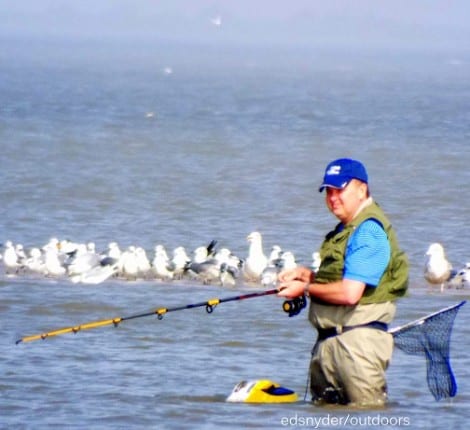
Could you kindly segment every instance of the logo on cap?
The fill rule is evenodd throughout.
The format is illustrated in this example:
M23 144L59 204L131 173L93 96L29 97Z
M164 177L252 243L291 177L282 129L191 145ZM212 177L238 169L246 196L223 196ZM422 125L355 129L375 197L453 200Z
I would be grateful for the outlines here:
M332 167L331 165L326 173L326 175L339 175L341 172L341 166L337 165L333 165Z

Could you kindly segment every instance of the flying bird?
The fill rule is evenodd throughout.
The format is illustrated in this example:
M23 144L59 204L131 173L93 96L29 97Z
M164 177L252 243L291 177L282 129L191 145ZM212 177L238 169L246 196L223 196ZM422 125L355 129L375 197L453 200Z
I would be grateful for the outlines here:
M210 20L213 25L217 27L220 27L222 24L222 19L220 15L218 15Z

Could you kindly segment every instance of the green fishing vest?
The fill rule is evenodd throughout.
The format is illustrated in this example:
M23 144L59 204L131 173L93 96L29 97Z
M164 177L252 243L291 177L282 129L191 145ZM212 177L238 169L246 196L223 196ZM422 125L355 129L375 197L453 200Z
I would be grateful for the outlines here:
M365 207L356 217L341 230L341 223L338 224L334 230L327 234L320 250L321 260L321 265L315 277L315 282L320 283L328 283L338 281L342 279L344 270L344 257L349 237L358 226L367 219L373 219L379 222L385 231L389 241L391 249L391 257L388 265L379 283L376 287L370 287L366 285L363 295L359 302L361 304L379 303L394 300L405 295L408 285L408 260L404 252L400 250L396 236L391 224L376 202L372 202L369 206Z

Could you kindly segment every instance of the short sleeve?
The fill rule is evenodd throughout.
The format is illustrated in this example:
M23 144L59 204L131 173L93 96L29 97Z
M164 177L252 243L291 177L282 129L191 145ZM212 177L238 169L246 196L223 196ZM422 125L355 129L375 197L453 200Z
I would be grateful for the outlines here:
M364 282L367 285L373 287L378 285L389 263L391 254L390 244L386 234L379 222L369 219L360 224L353 233L349 239L346 250L344 272L343 278Z

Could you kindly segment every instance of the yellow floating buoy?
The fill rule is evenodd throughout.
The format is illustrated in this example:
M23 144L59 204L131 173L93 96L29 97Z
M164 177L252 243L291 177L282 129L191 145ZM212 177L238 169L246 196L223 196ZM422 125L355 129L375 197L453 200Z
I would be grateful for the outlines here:
M242 381L236 385L226 400L228 402L262 403L288 403L297 401L299 396L293 391L281 386L277 383L269 380L252 380L250 381Z

